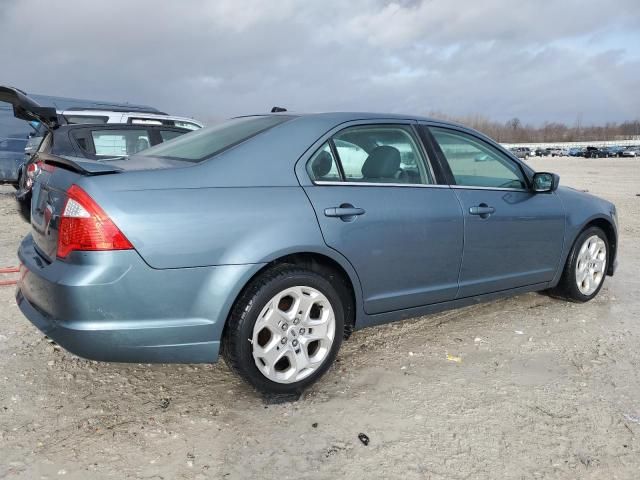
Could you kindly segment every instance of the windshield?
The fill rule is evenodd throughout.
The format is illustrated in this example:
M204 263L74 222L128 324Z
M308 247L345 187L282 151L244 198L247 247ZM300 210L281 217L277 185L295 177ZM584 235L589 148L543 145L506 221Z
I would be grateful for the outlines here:
M270 116L260 116L236 118L229 121L193 132L146 150L139 155L173 159L194 162L201 162L262 132L293 118L289 116L272 115Z

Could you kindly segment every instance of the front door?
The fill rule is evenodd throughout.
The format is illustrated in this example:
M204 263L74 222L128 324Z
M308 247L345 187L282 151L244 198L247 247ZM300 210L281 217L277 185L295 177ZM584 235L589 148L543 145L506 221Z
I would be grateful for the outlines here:
M309 161L307 170L313 181L305 190L314 208L326 243L347 258L355 268L362 286L365 312L372 314L425 305L454 299L458 289L458 275L462 253L463 225L461 209L453 189L435 183L433 173L411 125L371 124L346 128L335 135L317 151Z
M533 193L529 188L526 176L517 162L484 140L469 133L454 129L438 127L429 128L450 168L455 183L452 187L461 203L464 214L464 252L459 281L460 289L458 294L459 298L551 281L559 266L564 237L565 215L561 202L555 193Z

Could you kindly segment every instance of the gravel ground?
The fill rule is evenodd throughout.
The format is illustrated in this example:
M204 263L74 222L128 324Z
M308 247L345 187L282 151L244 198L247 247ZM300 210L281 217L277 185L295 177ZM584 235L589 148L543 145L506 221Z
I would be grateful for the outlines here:
M357 332L342 348L337 363L319 383L294 404L267 405L229 372L223 362L213 366L101 364L80 359L51 345L22 316L14 303L13 287L0 287L0 478L140 479L357 478L449 479L476 478L549 478L640 479L640 277L640 159L532 159L535 169L558 171L564 184L587 190L616 202L621 224L620 269L614 278L608 278L599 296L587 305L569 304L536 293ZM15 253L19 240L29 229L14 213L11 188L0 187L0 267L17 264ZM369 436L368 447L357 438L361 432Z

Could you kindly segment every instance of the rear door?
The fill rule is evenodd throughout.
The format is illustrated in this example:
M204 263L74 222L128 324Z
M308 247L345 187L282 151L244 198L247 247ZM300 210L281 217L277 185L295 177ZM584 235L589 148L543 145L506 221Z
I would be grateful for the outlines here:
M311 176L312 182L304 187L316 213L326 243L347 258L357 271L363 290L365 312L372 314L437 303L455 298L458 287L457 281L462 252L463 225L460 205L453 191L448 186L438 185L430 164L411 123L370 123L350 126L336 133L311 156L306 164L306 170L298 174Z
M464 252L460 277L460 289L458 297L466 297L545 282L552 280L558 267L563 244L565 224L565 214L560 200L555 193L533 193L529 187L528 180L521 166L511 157L479 136L465 130L431 125L430 130L439 154L450 168L452 188L458 197L464 211Z

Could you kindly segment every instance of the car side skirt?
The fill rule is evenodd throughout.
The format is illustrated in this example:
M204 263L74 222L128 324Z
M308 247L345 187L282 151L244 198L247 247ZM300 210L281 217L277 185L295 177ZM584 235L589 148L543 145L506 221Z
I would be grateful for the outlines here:
M388 323L401 320L423 316L491 301L520 294L544 290L550 288L550 282L543 282L516 288L475 296L462 298L450 301L402 310L371 315L365 315L356 321L356 330L364 328Z

